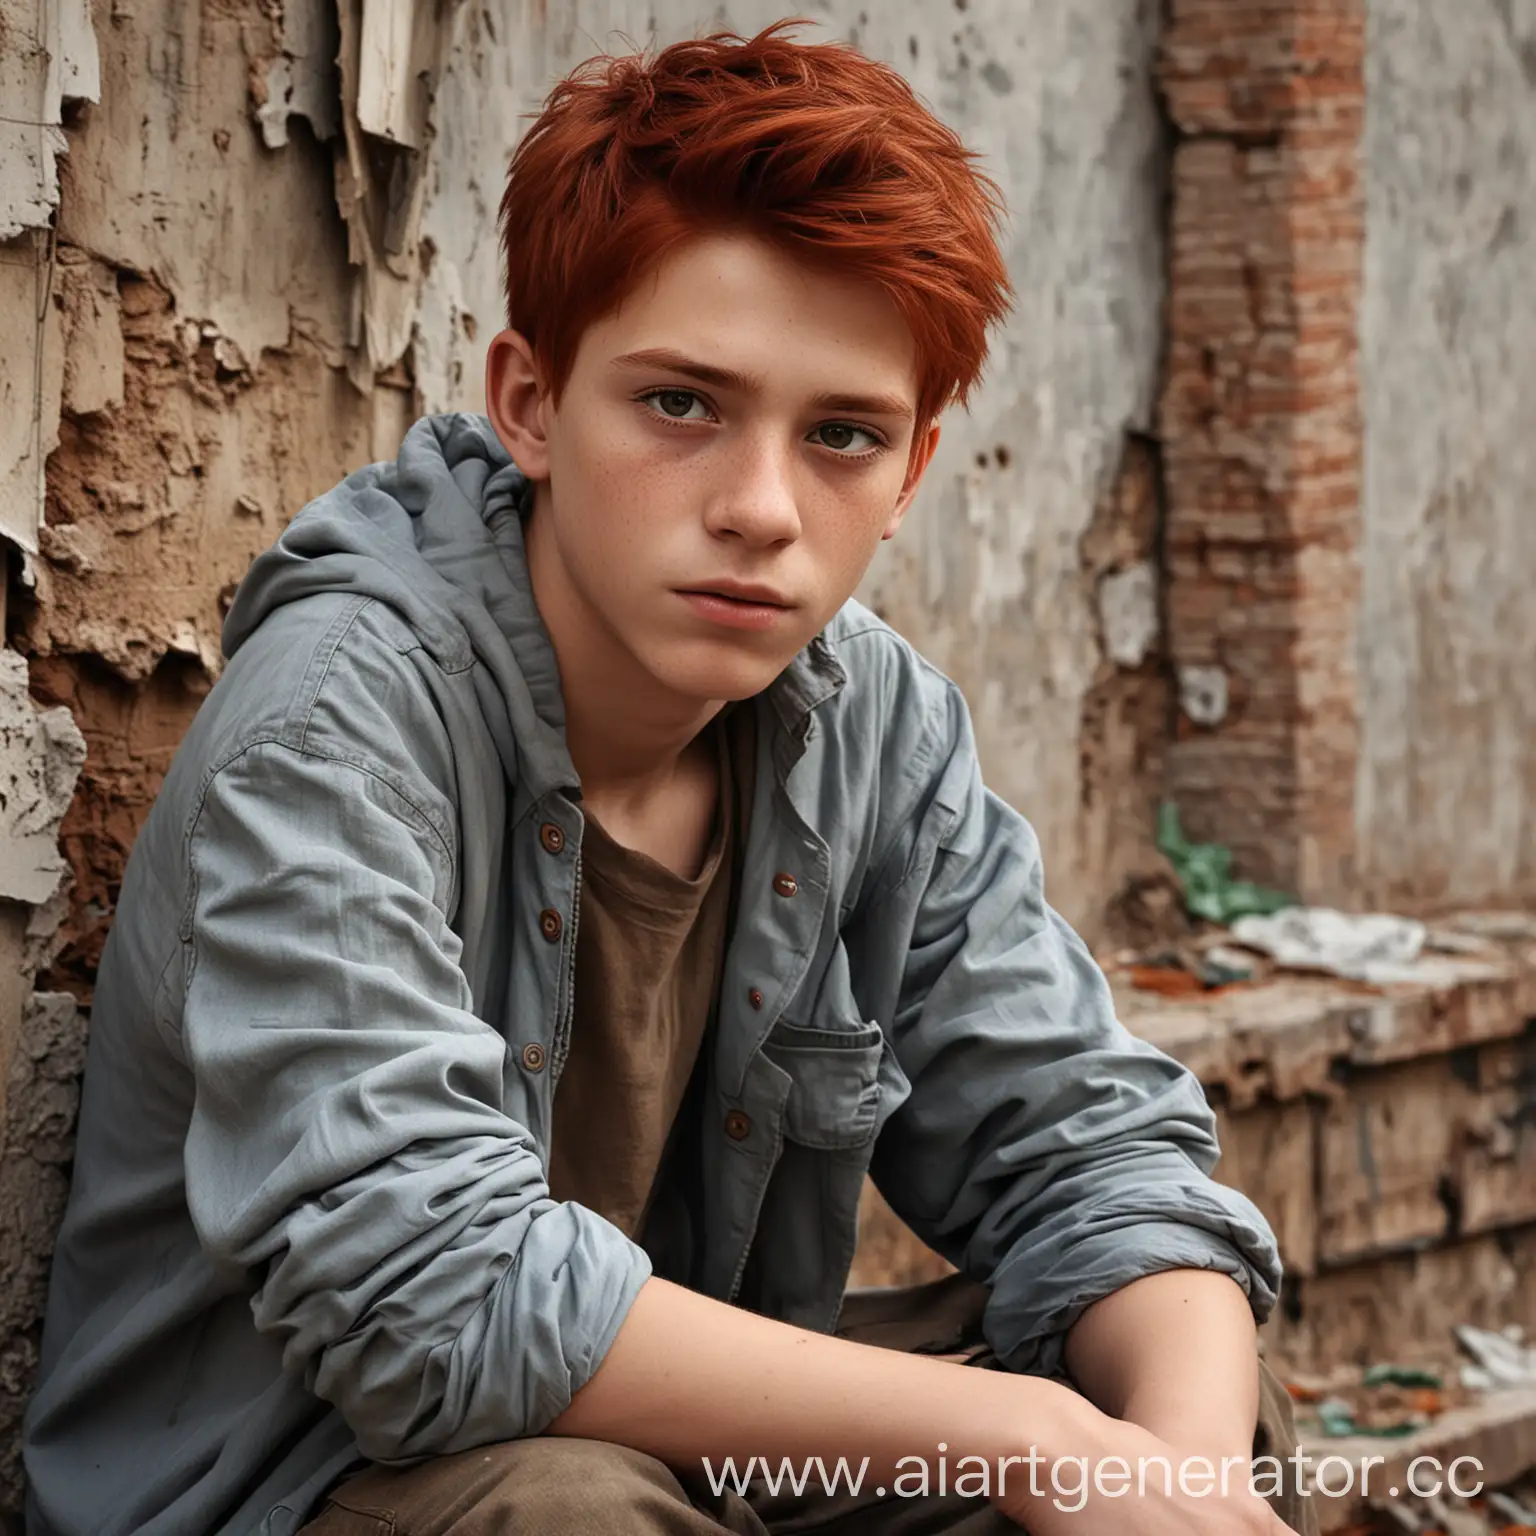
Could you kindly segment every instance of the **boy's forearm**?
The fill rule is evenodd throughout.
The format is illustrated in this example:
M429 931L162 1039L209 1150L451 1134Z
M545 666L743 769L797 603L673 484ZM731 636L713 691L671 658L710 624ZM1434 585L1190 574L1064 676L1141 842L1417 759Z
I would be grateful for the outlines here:
M858 1344L773 1321L653 1278L644 1285L601 1366L548 1432L626 1444L680 1468L698 1470L701 1457L746 1459L820 1456L830 1465L844 1455L855 1468L867 1456L869 1482L889 1481L901 1457L919 1456L934 1464L943 1443L950 1467L964 1454L989 1458L1040 1451L1042 1465L1075 1441L1073 1425L1083 1413L1098 1417L1076 1394L1056 1383ZM1018 1467L1014 1475L1027 1482L1028 1467Z
M1135 1423L1184 1450L1212 1457L1250 1455L1259 1399L1256 1329L1247 1298L1232 1279L1216 1271L1180 1269L1147 1276L1102 1299L1084 1313L1066 1338L1066 1364L1085 1394L1107 1414Z

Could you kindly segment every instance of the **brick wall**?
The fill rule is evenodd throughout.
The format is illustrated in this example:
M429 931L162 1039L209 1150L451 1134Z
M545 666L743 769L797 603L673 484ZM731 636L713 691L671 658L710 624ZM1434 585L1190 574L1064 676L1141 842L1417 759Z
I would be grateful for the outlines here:
M1356 743L1354 645L1360 446L1357 370L1357 319L1363 222L1358 162L1363 112L1364 0L1172 0L1158 72L1176 134L1172 172L1167 358L1159 415L1168 506L1165 549L1169 645L1182 701L1169 760L1169 787L1192 835L1230 844L1245 872L1324 900L1345 900L1352 880Z

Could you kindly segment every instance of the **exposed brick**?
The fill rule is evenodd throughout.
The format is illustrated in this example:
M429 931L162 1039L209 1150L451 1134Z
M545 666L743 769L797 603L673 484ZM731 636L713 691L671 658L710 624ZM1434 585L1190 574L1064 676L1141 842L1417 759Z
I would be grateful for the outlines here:
M1321 900L1346 901L1352 865L1355 779L1354 638L1360 450L1357 320L1363 222L1358 146L1363 118L1364 0L1171 0L1160 60L1159 79L1178 137L1173 153L1167 367L1159 414L1165 473L1168 646L1172 665L1218 665L1229 675L1226 718L1208 727L1181 718L1169 754L1169 783L1191 835L1228 843L1245 873Z

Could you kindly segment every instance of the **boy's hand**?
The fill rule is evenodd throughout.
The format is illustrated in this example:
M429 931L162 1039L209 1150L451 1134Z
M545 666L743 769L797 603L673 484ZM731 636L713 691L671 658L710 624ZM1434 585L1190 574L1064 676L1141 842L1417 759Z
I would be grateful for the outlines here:
M1061 1426L1047 1462L1037 1467L1013 1467L992 1503L1033 1536L1291 1536L1289 1529L1251 1489L1247 1458L1206 1459L1172 1445L1135 1424L1114 1420L1083 1401L1081 1411Z

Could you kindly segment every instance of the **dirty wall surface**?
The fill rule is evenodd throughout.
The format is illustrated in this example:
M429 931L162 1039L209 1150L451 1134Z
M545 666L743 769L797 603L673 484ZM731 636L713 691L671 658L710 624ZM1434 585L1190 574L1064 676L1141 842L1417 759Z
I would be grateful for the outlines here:
M506 161L527 119L557 78L583 57L727 27L750 33L783 14L778 4L492 2L431 8L341 0L137 0L0 0L6 44L0 99L0 524L13 554L0 699L0 770L8 799L0 846L18 881L0 894L0 1529L20 1497L14 1435L31 1376L48 1256L63 1197L90 986L132 842L192 713L218 673L221 614L248 564L308 498L368 460L390 455L416 412L479 405L484 342L501 324L494 214ZM1039 827L1055 902L1086 923L1146 849L1149 783L1162 709L1155 588L1156 457L1147 435L1157 361L1162 147L1150 80L1157 7L1151 0L906 3L862 10L841 1L808 7L814 36L847 38L897 66L978 151L1013 208L1008 251L1020 301L968 416L953 415L919 503L861 593L964 686L990 781Z
M1496 0L1472 6L1429 6L1413 0L1371 0L1366 57L1364 286L1360 335L1364 439L1359 652L1361 740L1357 808L1361 884L1367 900L1414 905L1536 898L1536 515L1536 306L1536 9L1526 0Z

